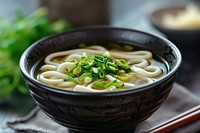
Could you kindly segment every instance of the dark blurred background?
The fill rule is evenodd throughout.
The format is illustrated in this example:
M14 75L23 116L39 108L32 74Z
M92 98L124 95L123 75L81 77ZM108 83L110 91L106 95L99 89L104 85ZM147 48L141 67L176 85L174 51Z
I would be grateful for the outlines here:
M191 0L166 0L168 1L162 0L139 0L141 1L135 0L128 0L124 1L120 0L67 0L12 0L0 0L0 16L6 17L10 18L14 16L15 8L18 6L22 8L27 14L29 14L41 6L47 6L49 9L49 15L50 19L57 20L55 19L63 18L71 22L75 26L80 26L103 25L107 24L126 27L137 28L137 26L140 22L140 25L145 23L141 23L141 18L145 18L149 10L162 6L173 5L184 3ZM139 19L133 20L137 17Z

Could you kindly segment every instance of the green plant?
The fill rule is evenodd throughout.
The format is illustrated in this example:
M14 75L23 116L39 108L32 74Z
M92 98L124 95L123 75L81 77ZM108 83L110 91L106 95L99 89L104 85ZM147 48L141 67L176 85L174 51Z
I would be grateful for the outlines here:
M19 67L19 61L22 54L29 45L38 40L46 36L57 33L67 30L71 27L69 23L63 20L54 21L54 22L49 20L47 16L48 12L47 8L42 7L37 10L30 15L26 16L22 10L18 10L16 14L16 18L12 20L8 20L4 18L0 18L0 99L2 99L9 95L14 91L18 91L27 95L28 91L24 81L23 77L21 74Z

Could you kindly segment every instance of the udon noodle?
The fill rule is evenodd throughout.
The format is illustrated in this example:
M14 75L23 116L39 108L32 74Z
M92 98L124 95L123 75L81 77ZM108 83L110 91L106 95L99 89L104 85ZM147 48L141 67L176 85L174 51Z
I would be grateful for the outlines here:
M109 49L109 50L102 46L90 46L83 48L76 49L53 53L47 56L44 60L44 64L39 69L37 77L38 80L44 83L55 87L74 91L87 92L106 92L115 91L133 88L149 83L151 83L159 77L163 75L163 70L158 66L152 64L153 56L151 52L146 50L128 51L122 51L114 49ZM128 47L132 49L134 47L130 46Z

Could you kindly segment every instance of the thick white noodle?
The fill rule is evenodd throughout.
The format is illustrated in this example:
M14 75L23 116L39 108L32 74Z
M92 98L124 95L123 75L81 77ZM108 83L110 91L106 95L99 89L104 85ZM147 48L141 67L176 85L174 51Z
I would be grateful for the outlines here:
M69 89L69 87L75 88L74 87L76 84L72 82L68 82L64 81L66 82L62 82L56 85L59 87L63 87L61 88Z
M76 53L77 54L86 53L99 54L103 54L107 51L98 50L88 49L76 49L72 50L64 51L60 52L56 52L49 55L45 58L45 63L47 64L58 65L58 63L51 61L53 58L61 56L65 56ZM130 52L110 52L111 56L115 58L119 58L128 60L133 59L148 59L152 58L152 53L148 51L142 50L138 51ZM101 46L96 46L99 47ZM104 49L103 47L102 49Z
M55 71L56 70L56 66L52 65L44 65L39 69L42 71Z
M103 51L107 51L108 50L101 46L90 46L86 48L97 50Z
M65 61L69 61L71 59L75 59L77 62L81 60L81 56L83 55L80 54L72 54L68 56L65 60Z
M59 72L65 74L66 74L66 71L71 71L75 65L74 63L70 62L63 62L65 63L61 63L57 68L57 72Z
M128 64L130 65L134 64L133 65L137 67L144 68L148 66L149 66L149 64L147 60L143 59L131 59L133 60L128 60Z
M148 51L140 50L141 51L129 52L110 52L113 57L118 58L122 58L127 60L134 59L148 59L152 58L152 53Z
M47 64L57 65L60 64L52 61L51 60L56 57L64 56L76 53L76 54L80 53L79 54L85 53L102 54L105 52L103 51L96 50L84 49L76 49L74 50L64 51L60 52L56 52L51 54L46 57L44 62Z
M153 79L152 79L148 77L146 77L142 75L135 73L134 72L134 76L136 76L136 77L145 81L148 83L153 83Z
M59 72L55 71L48 71L41 73L39 77L38 77L40 81L41 81L47 84L54 85L58 84L63 82L63 79L69 77L65 74L63 74Z
M87 86L81 85L76 85L73 90L79 92L109 92L113 90L115 90L116 87L115 86L111 86L111 87L107 89L101 90L92 89L92 87L91 87L94 83L91 84Z
M133 65L132 67L131 67L134 72L142 75L148 77L155 77L159 76L162 72L162 71L159 67L155 66L148 66L145 68L140 68Z
M76 85L73 90L73 91L82 92L98 92L100 91L96 90L90 88L83 85Z

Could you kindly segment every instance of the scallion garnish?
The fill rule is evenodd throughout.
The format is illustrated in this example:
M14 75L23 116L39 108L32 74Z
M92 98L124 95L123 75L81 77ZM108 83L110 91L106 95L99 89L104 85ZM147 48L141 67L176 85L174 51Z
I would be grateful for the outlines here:
M68 78L64 78L63 81L70 81L76 84L79 84L79 82L72 77L70 75Z
M114 80L112 81L105 86L105 89L107 89L114 85L116 82L117 84L117 80Z
M93 84L97 87L105 89L105 86L104 86L106 82L107 81L98 81L100 82L96 82Z
M102 78L105 78L105 71L101 68L99 66L98 71L99 76L102 80Z
M66 71L66 74L71 77L75 77L76 76L72 74L74 73Z
M103 79L104 81L95 82L94 85L95 86L98 88L107 89L111 87L111 86L115 86L116 88L120 88L124 86L124 83L122 82L123 81L130 78L130 75L126 74L131 70L130 67L130 66L126 60L120 59L112 59L111 57L102 55L90 54L83 54L80 61L76 63L75 67L69 72L66 72L66 74L70 77L66 79L63 80L65 81L69 80L75 83L88 84L95 80ZM117 79L110 82L107 80L106 79L105 81L107 73L109 75L111 75ZM77 77L78 79L78 81L73 78ZM121 73L120 74L120 75L117 74ZM120 81L121 80L122 78L122 81Z
M93 79L92 74L93 73L84 73L80 76L79 76L78 80L82 83L84 84L88 84L88 83L92 82Z
M98 55L94 55L94 60L98 62L103 63L105 62L106 57Z
M122 59L116 59L115 62L116 60L116 65L123 70L126 70L124 71L129 72L131 70L130 66L127 61L126 61Z
M113 85L117 88L122 88L124 85L124 83L120 81L117 82Z

